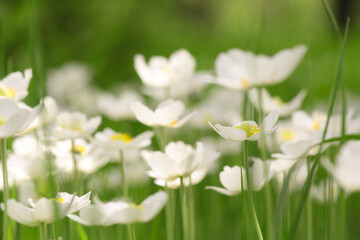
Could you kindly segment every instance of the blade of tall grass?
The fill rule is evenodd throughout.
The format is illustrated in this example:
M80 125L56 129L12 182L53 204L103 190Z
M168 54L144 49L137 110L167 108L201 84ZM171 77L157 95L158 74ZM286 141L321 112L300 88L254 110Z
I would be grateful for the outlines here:
M343 42L341 52L340 58L338 66L338 71L332 91L329 109L328 108L327 118L324 130L322 136L322 140L320 144L318 153L314 159L314 163L308 175L304 186L302 192L301 196L296 213L295 214L294 220L291 226L289 234L289 239L293 239L295 235L299 222L301 216L302 210L306 201L307 196L309 192L315 171L318 165L320 160L320 156L323 146L329 125L330 119L333 112L334 107L337 93L339 86L342 73L344 56L347 43L349 26L349 18L347 23Z

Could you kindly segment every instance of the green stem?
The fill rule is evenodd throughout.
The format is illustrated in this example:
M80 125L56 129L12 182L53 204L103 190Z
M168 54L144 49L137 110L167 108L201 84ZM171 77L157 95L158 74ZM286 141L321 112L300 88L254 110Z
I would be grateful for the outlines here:
M174 226L172 222L173 219L172 214L172 202L170 190L167 185L167 181L165 185L165 190L168 196L169 196L169 200L166 205L165 209L166 213L166 224L167 230L166 232L167 236L167 240L174 240L174 230L173 226Z
M243 171L241 171L241 184L242 194L241 192L242 200L242 206L243 210L242 215L243 216L242 220L243 230L243 237L246 239L248 239L247 224L247 220L246 201L244 187L244 180ZM245 90L243 94L243 102L242 115L242 119L243 121L247 119L247 114L248 96L248 92ZM243 161L242 165L245 166L245 162L243 157ZM240 154L241 156L241 151Z
M3 172L3 200L4 204L3 221L3 239L6 240L8 239L8 213L7 215L8 209L8 205L7 201L9 198L9 188L8 184L7 165L7 157L6 153L7 149L7 145L6 138L2 138L4 139L0 139L1 151L2 170Z
M188 218L187 212L188 213L187 207L186 194L183 177L180 177L181 184L180 187L182 207L182 214L183 232L183 238L184 240L188 240L189 238Z
M338 229L338 238L336 238L340 240L345 239L345 236L344 231L346 224L346 206L345 191L342 189L340 189L339 199L338 201L339 205L338 210L338 216L339 220Z
M39 226L40 234L40 239L43 240L47 240L47 225L45 223L41 223Z
M127 224L128 233L129 237L129 240L135 240L133 228L132 230L132 224Z
M247 147L248 143L247 141L244 141L244 156L245 168L247 184L248 198L250 206L253 219L255 223L255 226L257 234L259 240L263 240L263 238L261 230L256 214L252 193L252 188L251 184L248 159L248 154L247 150L248 146Z
M195 240L196 232L195 233L196 229L195 212L195 205L194 192L191 178L191 174L189 177L190 185L188 188L189 188L189 205L190 205L189 209L190 213L189 212L190 218L190 238L191 240Z
M78 176L77 163L76 154L75 141L73 138L71 141L72 152L73 168L73 172L74 188L74 192L78 191Z
M128 187L126 181L125 170L125 166L124 155L122 150L121 149L119 153L120 157L120 164L121 180L122 184L123 192L125 199L126 203L128 200Z
M313 238L313 232L312 225L313 227L312 220L313 218L312 213L312 201L310 193L307 197L306 210L306 228L307 240L312 240ZM308 157L307 162L307 166L309 172L310 170L310 160Z

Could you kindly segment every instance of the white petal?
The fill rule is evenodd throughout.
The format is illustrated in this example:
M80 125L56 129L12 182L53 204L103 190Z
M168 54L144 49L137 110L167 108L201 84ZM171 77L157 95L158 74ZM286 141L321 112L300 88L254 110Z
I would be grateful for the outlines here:
M145 222L149 221L155 217L162 209L165 205L167 201L168 197L166 193L164 191L160 191L152 195L147 198L140 204L140 208L143 208L140 215L138 219L139 222Z

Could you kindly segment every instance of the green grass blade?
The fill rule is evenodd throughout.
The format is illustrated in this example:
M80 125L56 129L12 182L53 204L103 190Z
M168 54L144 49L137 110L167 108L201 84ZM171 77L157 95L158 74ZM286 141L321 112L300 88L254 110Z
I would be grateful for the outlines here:
M294 220L291 226L289 234L289 239L293 239L295 235L300 219L302 211L306 201L310 188L313 178L315 171L319 163L320 155L329 125L330 120L333 110L335 103L337 92L340 82L343 67L343 63L348 36L349 24L349 19L346 24L346 28L343 42L341 52L338 68L338 72L333 88L331 96L330 105L328 110L326 123L322 137L322 141L319 148L319 151L315 158L314 163L308 175L304 186L302 192L298 207L295 214Z
M339 38L342 39L342 36L339 25L338 24L332 10L331 9L331 8L326 0L322 0L323 5L328 16L330 21L332 24Z

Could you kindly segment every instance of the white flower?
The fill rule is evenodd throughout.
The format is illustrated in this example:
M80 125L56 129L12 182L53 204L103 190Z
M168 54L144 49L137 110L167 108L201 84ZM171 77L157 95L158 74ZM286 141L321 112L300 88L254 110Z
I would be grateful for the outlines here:
M63 101L70 98L77 96L87 86L91 79L92 75L87 66L79 63L71 62L65 64L59 68L50 70L47 77L48 81L47 82L47 90L50 96L52 96L58 100Z
M225 195L232 196L239 194L242 190L242 178L243 180L243 184L244 190L247 190L247 185L245 168L238 166L231 167L225 166L223 171L220 174L220 181L224 188L215 187L211 186L206 187L206 189L211 189ZM272 177L271 173L261 160L253 158L253 166L249 169L251 178L252 190L257 191L261 190L265 183Z
M290 49L283 50L271 57L263 55L256 55L251 52L244 51L239 49L232 49L225 53L221 53L217 58L215 64L216 78L217 79L211 82L233 89L245 90L250 88L275 84L284 81L294 70L304 55L307 49L303 44Z
M64 217L68 214L78 211L84 207L90 204L90 192L83 196L79 197L65 193L58 193L57 198L55 199L50 199L42 198L34 202L30 198L29 201L31 207L27 207L13 199L7 200L8 206L8 215L16 221L22 224L29 226L37 226L43 223L48 224L56 221ZM2 208L4 208L2 203Z
M333 176L340 186L346 190L349 193L355 192L360 190L360 160L359 162L360 154L360 141L352 141L343 145L336 159L335 165L327 159L322 159L322 163L329 173Z
M101 122L101 117L97 116L88 120L84 114L77 112L68 113L70 112L65 112L58 115L56 121L55 132L55 136L62 140L67 139L73 139L85 137L88 137L97 129Z
M131 90L127 90L122 92L118 97L112 94L106 93L98 94L97 99L96 97L97 106L100 112L106 116L113 120L130 119L134 119L134 115L130 108L130 104L136 101L141 101L143 97L136 92Z
M139 205L122 201L115 201L104 203L99 200L100 199L95 199L95 205L91 205L79 211L79 216L71 214L68 217L73 220L87 226L99 225L102 226L109 226L115 224L128 224L136 222L147 222L153 219L162 209L165 205L167 201L168 197L166 193L162 191L160 191L152 195L147 198Z
M311 147L314 143L312 140L308 139L301 139L297 140L289 141L283 143L280 147L282 153L276 153L272 154L272 157L277 158L290 159L294 160L299 158L302 156L304 157L310 154L312 155L316 153L317 153L318 147L311 148Z
M150 140L154 134L153 132L149 131L147 131L133 138L128 133L124 133L116 132L109 128L105 128L102 132L98 132L95 134L95 138L93 142L96 145L101 147L105 149L122 150L126 149L141 148L149 146L151 144L151 140Z
M209 122L210 125L218 134L226 139L234 141L243 141L247 140L251 141L255 141L259 140L262 133L265 136L271 134L275 130L274 126L279 118L279 113L275 111L267 115L262 123L259 128L256 122L252 121L244 121L240 122L231 127L223 126L219 124L214 125Z
M215 161L220 155L221 154L210 148L204 146L199 152L198 155L199 162L200 162L197 168L192 172L190 176L184 178L183 181L184 186L196 185L197 184L203 180L207 174L214 166ZM181 184L181 179L179 178L174 179L176 180L168 181L160 178L156 178L154 183L160 186L166 186L167 184L167 187L175 189L175 188L179 188Z
M265 113L269 113L273 111L278 111L280 116L287 116L289 115L300 107L302 102L305 97L306 93L304 90L299 92L290 102L286 103L279 97L278 96L272 97L270 95L268 91L264 88L261 89L262 105L262 109ZM256 108L258 109L260 108L259 101L259 93L258 89L251 89L249 92L249 96L251 101Z
M196 112L191 113L181 119L180 118L183 114L185 110L184 104L180 101L176 101L172 99L168 99L158 105L154 112L140 102L136 102L131 104L130 108L134 113L138 121L148 126L161 126L174 128L178 128L185 124Z
M102 149L96 148L87 142L83 139L76 139L73 150L71 140L60 141L56 142L56 144L51 150L55 157L55 162L58 169L67 173L72 173L74 168L74 164L73 160L72 151L74 151L76 156L77 166L77 171L82 172L89 174L94 172L109 162L110 158Z
M275 133L276 138L276 142L280 145L288 141L292 141L296 140L307 139L309 138L309 134L303 129L296 126L290 122L288 121L279 121Z
M22 133L31 123L36 117L40 111L40 105L32 109L26 106L21 106L15 103L12 99L5 97L0 97L0 138L6 138Z
M170 142L165 148L165 153L158 151L154 152L142 150L141 154L151 169L152 170L149 174L151 177L163 179L169 181L174 180L179 177L187 177L194 171L195 171L201 162L203 154L203 144L198 141L196 149L191 146L179 141L177 142Z
M0 96L7 97L13 99L13 100L18 102L24 99L28 94L28 89L32 75L32 69L27 69L24 71L24 75L20 72L15 72L11 73L4 78L0 81Z
M192 77L194 73L196 65L196 62L194 58L188 51L184 49L180 49L172 54L169 59L169 60L164 57L156 56L151 58L148 65L146 64L145 59L143 55L137 54L134 59L135 61L135 69L145 86L160 88L165 88L175 84L179 83L188 79Z

